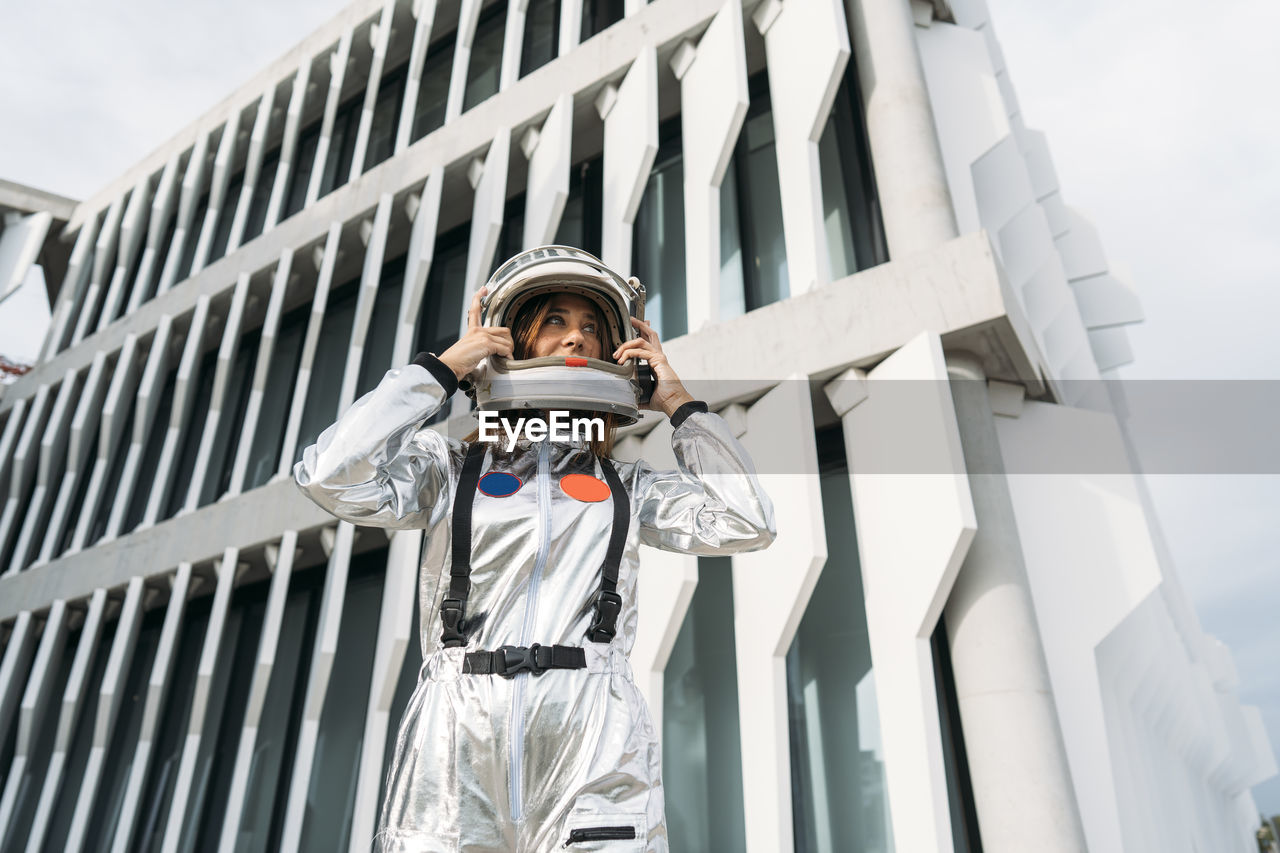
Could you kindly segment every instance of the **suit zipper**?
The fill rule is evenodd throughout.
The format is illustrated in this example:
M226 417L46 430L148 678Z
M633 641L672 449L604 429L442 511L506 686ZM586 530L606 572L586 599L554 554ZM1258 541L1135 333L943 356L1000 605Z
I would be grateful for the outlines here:
M536 601L541 577L548 556L550 535L549 440L539 442L538 457L538 502L541 527L539 544L526 598L526 608L521 637L520 645L529 647L536 614ZM509 768L509 785L510 809L513 821L519 821L522 817L522 797L521 787L523 755L523 739L524 717L523 697L526 680L531 673L523 672L515 675L512 698L512 711L510 732L511 744Z
M571 844L601 840L634 840L636 836L636 830L634 826L603 826L599 827L584 827L571 830L568 838L561 847L568 848Z

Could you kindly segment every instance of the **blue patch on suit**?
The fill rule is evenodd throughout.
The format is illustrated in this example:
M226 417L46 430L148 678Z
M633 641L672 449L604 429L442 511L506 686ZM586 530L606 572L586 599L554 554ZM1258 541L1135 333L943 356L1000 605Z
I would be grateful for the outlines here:
M478 490L486 495L494 497L507 497L518 491L522 485L522 481L514 475L504 472L490 472L481 478L477 485Z

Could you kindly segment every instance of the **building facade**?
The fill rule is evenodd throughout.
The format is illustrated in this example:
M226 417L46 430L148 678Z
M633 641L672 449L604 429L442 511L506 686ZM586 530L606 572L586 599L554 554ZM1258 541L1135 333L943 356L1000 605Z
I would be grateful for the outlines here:
M340 524L299 495L290 473L303 448L388 369L455 340L469 296L508 255L549 241L581 246L647 284L648 310L676 368L749 447L777 507L778 540L767 552L705 559L645 550L634 671L661 732L672 850L825 851L1251 851L1257 820L1249 787L1276 772L1258 711L1239 706L1229 653L1201 631L1164 548L1124 425L1124 395L1104 378L1131 358L1123 327L1142 318L1133 290L1111 273L1090 222L1063 202L1044 137L1024 125L983 0L359 0L99 193L67 209L27 194L6 220L4 284L41 260L53 299L53 322L39 363L0 396L0 830L6 850L368 850L397 725L422 663L415 589L422 537ZM667 423L646 419L624 438L617 454L673 465ZM461 396L436 425L462 436L474 421Z

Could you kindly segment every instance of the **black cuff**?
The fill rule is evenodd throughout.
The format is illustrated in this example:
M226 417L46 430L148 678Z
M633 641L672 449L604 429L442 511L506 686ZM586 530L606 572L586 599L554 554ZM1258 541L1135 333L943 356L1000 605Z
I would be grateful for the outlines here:
M708 412L708 406L704 401L692 400L681 405L670 417L670 422L673 429L678 428L691 413L700 412L704 413Z
M456 391L458 387L458 380L452 369L439 360L437 356L431 353L424 352L418 354L411 362L428 370L445 391L445 399L451 397Z

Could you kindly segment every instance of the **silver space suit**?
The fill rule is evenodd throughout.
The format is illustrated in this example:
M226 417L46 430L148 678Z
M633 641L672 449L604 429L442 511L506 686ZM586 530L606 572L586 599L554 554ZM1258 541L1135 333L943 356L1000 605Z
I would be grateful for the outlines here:
M691 554L725 554L765 548L776 536L772 504L759 485L752 463L723 420L700 404L688 404L673 416L673 446L680 470L658 471L643 463L601 462L584 442L521 441L508 453L505 439L477 450L422 425L457 388L452 373L432 356L388 372L376 388L358 400L306 450L294 473L302 492L333 515L360 525L427 530L419 581L423 668L401 721L374 849L407 853L576 850L667 851L659 738L627 662L637 629L636 589L639 544ZM616 633L599 635L602 567L609 563L611 539L616 549ZM462 587L464 612L445 617ZM616 535L615 517L628 521Z

